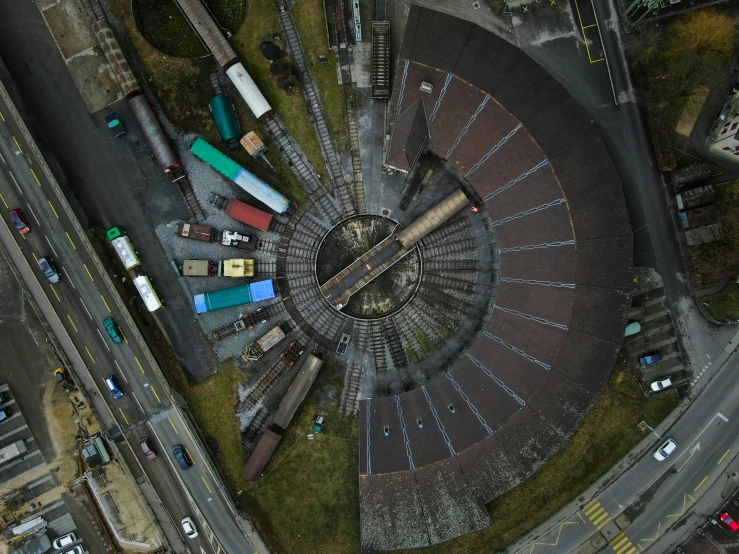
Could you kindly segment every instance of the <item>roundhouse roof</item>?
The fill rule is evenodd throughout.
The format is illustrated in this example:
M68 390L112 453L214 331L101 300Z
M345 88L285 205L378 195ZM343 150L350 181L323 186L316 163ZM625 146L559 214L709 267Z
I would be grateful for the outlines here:
M392 120L423 97L430 136L427 147L454 165L482 197L492 218L500 254L499 289L495 308L480 337L459 362L442 377L417 390L395 396L361 401L359 410L361 526L363 551L416 547L441 542L491 524L483 505L529 477L569 439L596 401L612 370L621 343L631 295L632 233L620 180L597 128L561 84L521 50L473 23L417 6L411 6L388 110ZM430 94L419 90L423 81L433 84Z

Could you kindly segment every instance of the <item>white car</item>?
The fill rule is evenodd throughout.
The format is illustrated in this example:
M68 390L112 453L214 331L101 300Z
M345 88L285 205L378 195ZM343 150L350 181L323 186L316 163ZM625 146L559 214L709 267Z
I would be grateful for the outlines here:
M650 386L652 391L658 392L667 388L671 386L672 382L670 376L662 379L652 382Z
M56 549L60 549L70 545L76 542L78 537L73 533L69 533L65 535L58 538L53 541L53 547Z
M82 546L81 545L77 545L70 549L65 551L61 554L84 554L84 551Z
M196 529L193 520L189 517L185 517L181 522L184 531L188 538L194 538L198 536L198 533Z
M672 438L668 438L659 448L653 455L656 460L661 461L665 460L676 448L676 442Z

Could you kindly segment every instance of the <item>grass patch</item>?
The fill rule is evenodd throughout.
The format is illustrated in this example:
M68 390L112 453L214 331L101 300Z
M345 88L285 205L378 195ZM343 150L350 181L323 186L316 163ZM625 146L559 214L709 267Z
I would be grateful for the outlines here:
M572 500L602 475L644 438L644 434L636 426L641 419L654 426L664 419L677 405L676 397L672 394L646 398L640 388L626 372L618 371L613 374L601 398L574 436L564 449L550 460L529 480L492 502L488 507L493 525L486 529L437 546L420 550L429 553L493 553L498 552L549 518L562 506Z
M305 554L323 554L360 552L359 525L357 423L356 418L346 418L333 408L306 403L301 409L282 441L267 469L267 474L245 492L247 509L271 551ZM315 435L315 440L308 440L306 435L311 432L311 419L318 413L326 416L327 424L322 434Z
M715 319L722 322L739 320L739 284L735 281L731 281L723 291L710 296L700 298L699 302L710 314Z

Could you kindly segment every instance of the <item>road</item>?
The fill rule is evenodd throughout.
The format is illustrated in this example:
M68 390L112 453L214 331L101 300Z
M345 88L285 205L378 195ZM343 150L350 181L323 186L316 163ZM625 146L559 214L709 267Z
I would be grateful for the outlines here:
M164 522L165 533L177 551L184 552L184 543L205 553L225 551L237 554L253 548L229 508L226 499L186 424L172 405L142 338L134 328L130 318L108 279L101 271L99 262L91 257L86 237L57 189L48 179L37 153L25 140L23 131L3 97L0 107L0 202L4 210L19 207L24 211L32 230L27 236L11 231L4 222L0 227L0 237L42 309L46 318L68 354L79 377L112 436L120 429L133 447L133 452L123 445L124 458L135 473L145 471L176 525ZM37 261L40 256L52 256L63 276L58 284L50 284L41 272ZM170 452L177 443L185 446L196 464L185 472L174 467ZM186 515L196 515L201 532L199 538L186 540L179 537L179 520ZM102 320L111 315L118 323L125 338L122 344L113 344L102 329ZM159 458L146 462L137 442L145 436L153 436ZM114 400L104 387L104 378L114 374L124 392L123 397Z

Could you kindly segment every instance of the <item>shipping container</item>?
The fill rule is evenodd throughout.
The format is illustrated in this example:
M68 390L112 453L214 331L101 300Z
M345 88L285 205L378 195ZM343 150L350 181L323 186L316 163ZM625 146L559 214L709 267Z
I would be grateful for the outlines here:
M195 307L198 314L204 313L218 309L226 308L274 298L275 294L272 279L258 282L196 295L194 297Z
M248 460L246 466L242 472L242 476L250 481L255 482L260 478L265 467L271 458L280 441L282 436L279 430L268 427L260 439Z

